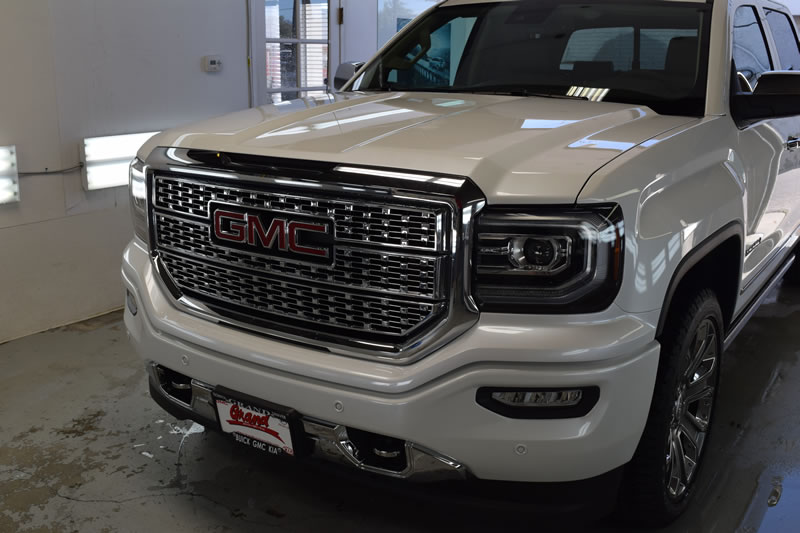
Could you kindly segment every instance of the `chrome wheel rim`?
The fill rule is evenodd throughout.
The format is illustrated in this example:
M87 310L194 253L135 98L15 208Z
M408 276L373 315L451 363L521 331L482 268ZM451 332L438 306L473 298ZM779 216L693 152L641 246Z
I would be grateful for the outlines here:
M697 329L689 349L689 364L687 370L679 379L667 438L665 480L668 496L674 500L681 499L692 482L696 473L710 425L717 382L719 350L719 339L717 326L711 318L705 318Z

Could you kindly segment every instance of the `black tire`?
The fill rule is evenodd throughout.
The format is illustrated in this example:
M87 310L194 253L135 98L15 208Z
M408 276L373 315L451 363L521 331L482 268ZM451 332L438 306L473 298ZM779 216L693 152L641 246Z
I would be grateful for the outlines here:
M682 514L688 506L707 445L709 432L719 381L720 358L722 353L723 317L717 298L711 290L703 290L693 295L686 295L670 309L662 340L662 349L654 394L647 424L633 460L627 465L621 495L619 514L624 520L650 527L660 527L669 524Z

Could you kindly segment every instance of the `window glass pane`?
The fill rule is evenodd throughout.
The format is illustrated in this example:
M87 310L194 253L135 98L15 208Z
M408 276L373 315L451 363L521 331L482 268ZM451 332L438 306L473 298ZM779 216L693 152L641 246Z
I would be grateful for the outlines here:
M326 86L325 80L328 76L328 44L300 44L300 52L301 78L299 81L299 87L305 87L310 88Z
M611 63L613 67L609 71L631 71L633 62L634 32L633 27L621 27L619 28L597 28L575 31L571 36L561 62L561 70L575 70L575 64L595 63L599 69L601 65Z
M754 7L748 6L743 6L736 11L734 19L733 54L737 70L745 76L754 87L761 74L772 69L768 48Z
M328 0L304 0L301 4L300 39L321 40L328 40Z
M785 70L800 70L800 49L791 20L783 13L777 11L766 9L766 18L777 47L781 63L781 68Z
M266 38L270 39L283 38L296 38L295 19L294 12L295 4L295 0L265 0L266 34Z
M297 69L297 45L288 43L266 43L267 71L267 89L284 88L293 88L298 86Z
M698 38L698 30L669 29L641 29L641 47L640 68L647 70L665 70L668 53L671 45L675 42L674 39L687 39Z

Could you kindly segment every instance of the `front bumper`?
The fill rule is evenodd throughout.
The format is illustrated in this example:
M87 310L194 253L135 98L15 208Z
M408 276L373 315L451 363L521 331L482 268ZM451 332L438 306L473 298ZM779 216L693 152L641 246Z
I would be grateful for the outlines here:
M351 437L346 426L302 416L301 421L304 440L308 441L310 447L298 443L300 448L309 448L312 455L318 458L357 468L364 471L400 479L412 479L416 481L441 481L465 479L467 475L465 467L454 460L418 445L407 441L401 444L402 449L397 451L402 464L393 459L385 460L378 457L373 460L366 459L372 453L370 449ZM171 394L159 372L159 365L151 362L148 367L150 393L152 398L168 412L177 418L194 420L208 427L219 427L213 396L216 388L194 379L186 379L190 383L191 401L185 402Z
M147 363L156 363L211 387L220 386L295 409L308 420L319 421L332 432L323 439L336 443L336 428L352 428L399 439L437 461L459 466L453 469L459 476L466 470L479 479L512 481L561 482L592 478L614 470L631 459L644 429L656 376L659 346L654 337L655 316L631 316L614 307L604 314L579 317L540 317L484 314L476 327L429 357L409 366L396 366L338 356L272 340L202 320L178 310L161 287L142 242L134 241L125 251L122 279L139 307L136 316L126 309L125 320L134 347ZM477 404L476 391L486 386L552 388L600 387L600 399L590 413L580 418L546 420L508 419Z

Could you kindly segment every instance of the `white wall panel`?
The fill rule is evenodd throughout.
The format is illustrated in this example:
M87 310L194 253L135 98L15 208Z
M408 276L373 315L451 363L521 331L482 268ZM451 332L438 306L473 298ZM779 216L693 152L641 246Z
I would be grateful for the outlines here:
M347 61L366 61L374 55L378 48L378 13L377 0L341 0L345 11L344 24L341 29L340 36L341 47L339 63Z
M17 0L0 2L0 48L4 53L2 83L0 87L0 145L16 144L20 171L64 168L77 164L79 144L84 137L158 130L248 107L245 0ZM119 307L123 301L119 272L120 255L131 234L125 189L84 193L79 173L20 178L21 203L0 207L0 342ZM201 57L212 54L223 55L223 72L212 74L202 72Z
M125 210L111 209L0 230L0 283L2 290L0 309L0 342L28 333L73 322L77 319L90 317L121 306L124 301L120 278L121 253L132 232Z

